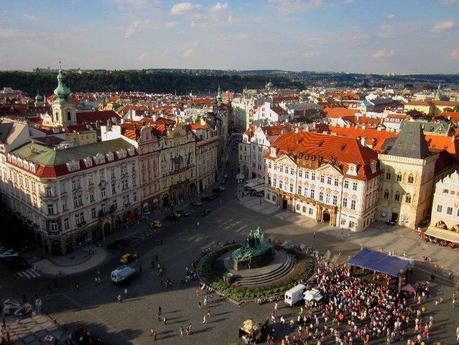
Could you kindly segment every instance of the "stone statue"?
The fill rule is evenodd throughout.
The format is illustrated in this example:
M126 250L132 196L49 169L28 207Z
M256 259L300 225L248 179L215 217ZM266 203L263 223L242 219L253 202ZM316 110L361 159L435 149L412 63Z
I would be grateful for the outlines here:
M255 229L256 230L251 230L243 246L239 248L232 253L232 259L237 262L246 261L250 259L255 256L259 255L265 252L271 248L268 242L265 240L263 231L259 228Z

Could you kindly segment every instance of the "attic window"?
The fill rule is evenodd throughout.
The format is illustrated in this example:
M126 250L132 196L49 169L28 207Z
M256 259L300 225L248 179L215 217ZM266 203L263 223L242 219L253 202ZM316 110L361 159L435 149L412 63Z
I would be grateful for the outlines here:
M114 159L114 154L111 152L110 152L106 154L106 157L109 162L113 161Z
M324 141L320 141L322 142L319 142L317 146L320 147L324 144Z
M79 161L70 161L72 162L67 162L66 165L69 172L77 171L80 170L80 166Z
M340 150L343 151L345 150L346 146L346 144L344 144L340 146Z
M84 159L84 161L86 168L92 167L92 158L90 157L88 157Z

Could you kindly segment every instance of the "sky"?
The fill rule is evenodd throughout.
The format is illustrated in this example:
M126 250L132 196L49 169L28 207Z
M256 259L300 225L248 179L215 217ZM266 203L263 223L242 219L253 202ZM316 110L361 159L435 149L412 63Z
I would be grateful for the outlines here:
M248 70L253 69L269 69L374 73L459 73L459 0L280 0L227 1L106 0L0 0L0 70L31 70L37 67L57 68L61 58L63 68L98 69L191 68Z

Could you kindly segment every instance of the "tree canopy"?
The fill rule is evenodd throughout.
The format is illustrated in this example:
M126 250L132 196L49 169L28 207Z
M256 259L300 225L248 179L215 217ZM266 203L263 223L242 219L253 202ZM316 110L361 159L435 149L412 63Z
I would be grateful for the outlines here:
M244 88L261 88L270 80L276 87L285 88L302 88L303 84L299 82L294 82L284 77L280 77L252 75L251 76L198 74L178 72L151 71L93 71L89 72L65 72L65 83L74 92L134 91L186 94L191 93L209 93L214 96L219 84L222 90L230 90L239 92ZM57 84L56 72L42 72L2 71L0 75L0 87L10 87L27 92L32 97L38 92L47 96L52 93Z

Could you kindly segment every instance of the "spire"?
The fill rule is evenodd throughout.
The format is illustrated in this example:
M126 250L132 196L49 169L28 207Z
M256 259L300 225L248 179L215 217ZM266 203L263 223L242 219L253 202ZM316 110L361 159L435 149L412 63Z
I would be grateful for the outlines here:
M62 103L63 102L67 100L69 93L70 95L70 90L64 83L64 79L65 79L62 73L62 69L61 62L59 59L59 71L57 77L58 85L56 89L55 88L54 93L57 97L57 101Z
M218 104L222 103L222 96L221 91L220 84L218 84L217 95L216 97L217 103L220 103Z

